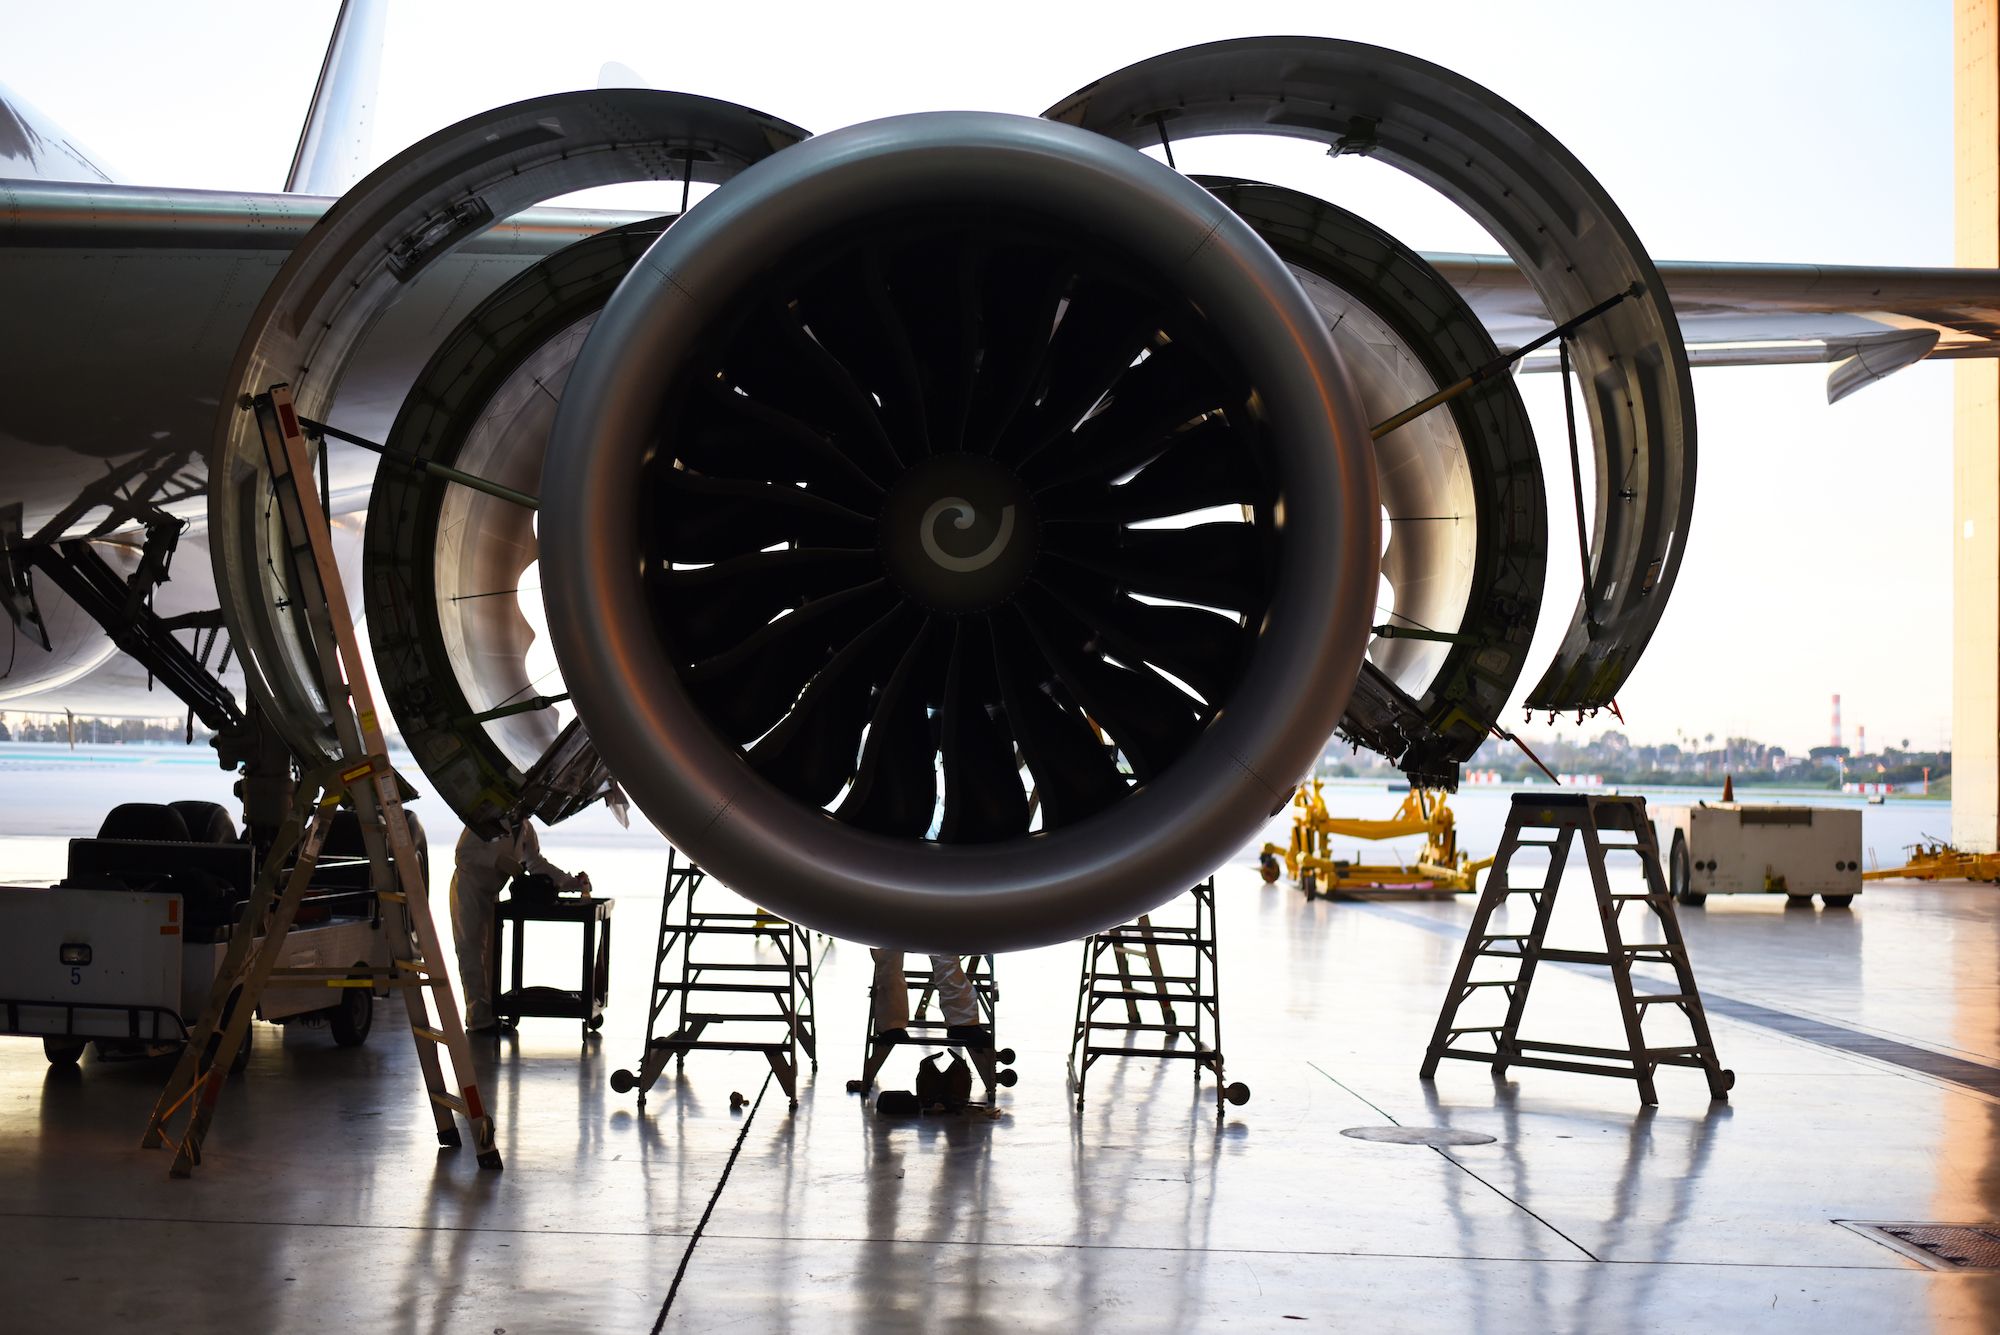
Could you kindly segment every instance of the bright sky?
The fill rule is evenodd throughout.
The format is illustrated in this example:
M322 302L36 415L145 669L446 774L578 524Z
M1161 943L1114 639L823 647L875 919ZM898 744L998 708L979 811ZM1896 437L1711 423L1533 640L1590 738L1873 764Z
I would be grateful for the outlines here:
M1605 184L1656 258L1930 265L1952 261L1951 10L1945 0L1887 4L1685 0L1672 6L1583 3L1157 3L1139 6L1029 0L980 7L937 3L589 4L488 0L476 6L398 0L390 7L374 147L378 158L478 110L537 94L594 85L605 61L621 61L653 84L739 101L817 131L896 112L953 107L1035 113L1097 76L1161 51L1224 37L1295 31L1363 40L1410 51L1486 83L1558 135ZM1827 741L1829 694L1841 692L1848 733L1865 724L1873 744L1947 745L1950 720L1951 377L1947 366L1926 363L1828 408L1822 366L1697 371L1700 493L1686 563L1662 629L1620 701L1637 740L1742 734L1800 749ZM132 183L268 191L282 185L337 5L335 0L185 5L0 0L0 77ZM1265 141L1176 148L1182 169L1257 176L1326 195L1426 250L1498 251L1470 219L1383 167ZM1578 593L1567 508L1555 507L1543 636L1523 689L1546 662ZM1547 458L1563 460L1560 383L1540 375L1521 382ZM1562 500L1566 463L1550 474L1553 499Z

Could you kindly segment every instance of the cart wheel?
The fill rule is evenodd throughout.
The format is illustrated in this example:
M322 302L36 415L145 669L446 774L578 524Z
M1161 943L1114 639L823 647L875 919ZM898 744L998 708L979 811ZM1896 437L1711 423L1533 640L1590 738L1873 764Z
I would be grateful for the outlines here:
M1801 895L1794 895L1788 894L1786 900L1786 909L1810 909L1812 905L1812 898L1811 894Z
M996 1083L1001 1086L1010 1088L1016 1085L1018 1081L1018 1072L1011 1068L1001 1069L996 1074Z
M1828 909L1837 909L1846 908L1851 905L1853 898L1852 894L1841 894L1837 895L1821 895L1822 905Z
M603 1017L600 1013L590 1017L586 1023L589 1030L594 1032L601 1030L603 1023Z
M342 996L340 1003L327 1012L329 1030L336 1044L342 1047L358 1047L365 1042L372 1028L374 1002L371 990L365 987L341 988ZM354 975L359 978L369 977L366 973ZM365 962L356 967L366 969Z
M1736 1080L1736 1073L1731 1069L1724 1069L1721 1073L1721 1083L1725 1090L1733 1090Z
M1264 883L1269 884L1275 883L1279 879L1280 869L1277 859L1272 855L1267 853L1261 855L1259 861L1259 868L1261 877Z
M1316 873L1310 870L1301 873L1299 885L1308 900L1317 898L1318 885Z
M1009 1047L997 1050L994 1054L996 1061L1002 1065L1011 1065L1017 1060L1015 1051Z
M1241 1106L1248 1103L1250 1096L1250 1091L1247 1085L1241 1082L1236 1082L1228 1085L1219 1091L1219 1098L1234 1106Z
M608 1080L614 1092L622 1094L630 1091L636 1086L637 1081L633 1072L627 1069L620 1069L613 1072Z
M1669 887L1678 902L1688 906L1698 906L1705 902L1707 893L1694 891L1691 886L1691 860L1684 832L1676 829L1668 857L1668 873Z
M70 1040L46 1036L42 1039L45 1057L51 1066L62 1067L77 1067L89 1040Z

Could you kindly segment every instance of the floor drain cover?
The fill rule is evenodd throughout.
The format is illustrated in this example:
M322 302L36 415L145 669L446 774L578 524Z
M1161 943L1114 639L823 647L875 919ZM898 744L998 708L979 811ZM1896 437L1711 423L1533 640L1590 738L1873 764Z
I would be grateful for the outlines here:
M1495 1137L1481 1133L1438 1127L1381 1126L1348 1128L1341 1131L1340 1135L1360 1140L1383 1143L1418 1145L1434 1147L1464 1146L1494 1143Z
M1842 1220L1837 1222L1934 1269L1949 1271L2000 1271L2000 1224L1953 1224L1922 1222L1883 1222Z

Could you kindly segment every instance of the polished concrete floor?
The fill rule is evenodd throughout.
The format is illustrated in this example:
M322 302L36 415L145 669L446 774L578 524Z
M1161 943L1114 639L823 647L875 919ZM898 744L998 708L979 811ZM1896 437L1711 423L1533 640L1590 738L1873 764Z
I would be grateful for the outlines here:
M1002 957L1001 1039L1019 1050L1020 1085L1001 1094L998 1118L887 1119L843 1090L859 1063L868 952L834 943L818 976L822 1062L790 1109L757 1056L698 1054L638 1112L607 1076L638 1058L661 855L611 843L569 850L618 901L613 1007L604 1034L582 1047L573 1023L535 1020L480 1059L508 1166L497 1175L434 1145L400 1009L385 1004L367 1047L339 1051L321 1031L260 1028L248 1072L231 1085L195 1180L169 1181L164 1155L136 1147L164 1065L86 1061L80 1071L49 1070L34 1044L0 1039L0 1329L571 1331L1347 1329L1413 1331L2000 1331L2000 1274L1934 1273L1835 1221L2000 1219L2000 889L1874 885L1850 912L1787 911L1778 899L1719 900L1683 914L1723 1060L1738 1076L1732 1103L1712 1105L1697 1073L1664 1073L1659 1107L1642 1111L1630 1083L1532 1070L1496 1084L1483 1066L1450 1063L1429 1086L1416 1073L1471 903L1312 903L1239 867L1219 878L1228 1074L1253 1092L1218 1123L1209 1085L1197 1096L1186 1063L1100 1062L1079 1115L1064 1085L1079 947ZM1530 1018L1543 1037L1590 1043L1612 1023L1612 991L1591 970L1547 968ZM1440 1148L1352 1138L1343 1130L1396 1127L1482 1132L1491 1142ZM555 982L569 947L549 941L535 953ZM1561 929L1582 942L1590 907L1569 903ZM17 840L8 879L36 850ZM884 1075L907 1087L906 1053Z

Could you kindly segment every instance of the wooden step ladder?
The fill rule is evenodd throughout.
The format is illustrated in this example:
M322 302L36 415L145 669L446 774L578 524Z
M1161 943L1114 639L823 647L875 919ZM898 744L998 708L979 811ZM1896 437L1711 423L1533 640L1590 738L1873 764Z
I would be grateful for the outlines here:
M645 1047L638 1068L616 1070L609 1080L616 1093L638 1089L640 1107L670 1061L683 1065L690 1051L743 1051L763 1053L791 1105L797 1107L800 1051L816 1071L812 943L807 929L762 911L708 910L697 907L696 895L708 880L705 871L670 848L657 942ZM697 952L702 941L720 950L744 940L774 946L778 959L761 961L724 960ZM665 1036L657 1033L663 1015L677 1006L677 1025Z
M1215 1076L1218 1121L1229 1106L1247 1103L1250 1094L1246 1084L1225 1082L1221 1037L1220 998L1213 876L1191 889L1193 923L1155 923L1153 913L1094 935L1084 942L1068 1074L1079 1111L1083 1107L1088 1070L1100 1057L1190 1060L1197 1090L1204 1070ZM1161 951L1169 951L1176 972L1170 972ZM1143 973L1133 962L1143 960Z
M1653 1075L1660 1066L1692 1067L1704 1071L1713 1100L1726 1099L1735 1074L1720 1067L1661 864L1654 832L1641 796L1517 794L1421 1069L1421 1079L1432 1081L1442 1058L1487 1062L1497 1078L1513 1065L1634 1079L1644 1105L1657 1104ZM1609 967L1626 1039L1623 1047L1590 1046L1524 1039L1518 1034L1539 962ZM1581 838L1605 943L1603 951L1552 948L1544 943L1572 844ZM1693 1044L1650 1047L1643 1026L1653 1007L1673 1005L1689 1022ZM1661 922L1664 941L1628 944L1621 929L1621 910L1632 902L1644 904ZM1512 877L1512 857L1522 848L1547 849L1550 869L1540 885L1516 885ZM1515 895L1527 895L1534 915L1526 933L1490 932L1491 917ZM1606 854L1636 854L1644 882L1639 892L1613 890L1606 868ZM1505 1019L1498 1025L1460 1025L1459 1012L1469 1002L1496 993L1506 1001ZM1670 992L1641 992L1635 988L1632 970L1636 964L1664 964L1673 970L1676 982ZM1501 961L1502 976L1473 978L1481 960ZM1480 1035L1490 1036L1490 1049L1462 1046Z
M440 1145L459 1146L458 1116L469 1123L481 1168L501 1168L493 1120L482 1101L403 804L402 782L390 765L354 623L332 549L327 517L310 483L310 465L289 387L281 384L253 400L285 538L293 595L310 628L315 674L332 718L340 758L301 780L292 809L254 887L201 1016L152 1114L141 1145L154 1149L171 1137L170 1122L186 1110L171 1173L184 1179L201 1160L202 1146L229 1072L265 988L272 983L402 989ZM386 920L397 925L393 963L381 970L278 968L277 961L342 799L356 810L371 868L371 883ZM457 1089L446 1086L440 1050L448 1050Z

